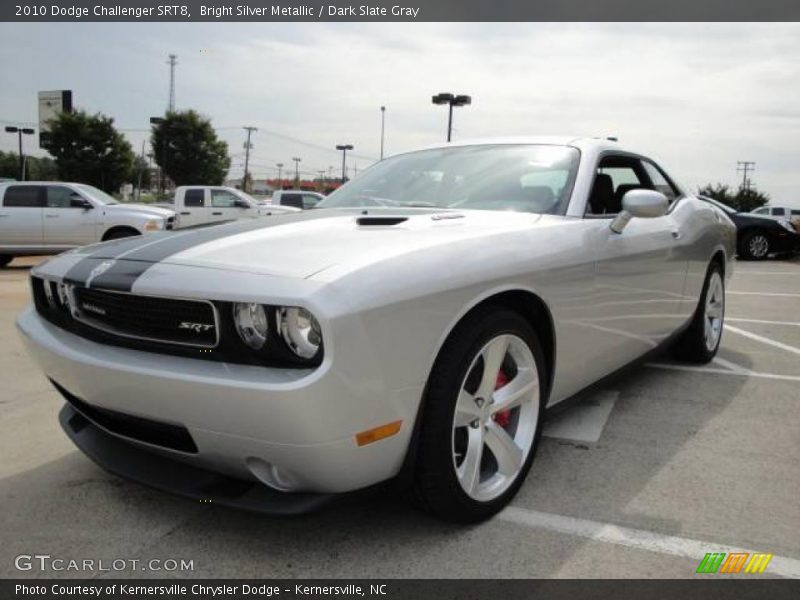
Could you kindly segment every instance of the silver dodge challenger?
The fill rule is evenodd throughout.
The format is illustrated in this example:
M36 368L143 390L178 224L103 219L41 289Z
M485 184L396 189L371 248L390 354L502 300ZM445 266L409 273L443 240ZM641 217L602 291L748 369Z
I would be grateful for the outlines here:
M723 327L725 292L735 250L735 228L724 212L686 191L657 163L610 140L526 137L456 143L401 154L378 163L307 212L89 245L44 262L31 272L33 302L16 323L32 355L66 401L59 417L64 431L85 454L112 473L168 491L206 501L279 515L309 512L337 499L393 482L439 517L465 523L487 518L509 503L531 468L546 409L668 345L681 361L708 362L717 352Z

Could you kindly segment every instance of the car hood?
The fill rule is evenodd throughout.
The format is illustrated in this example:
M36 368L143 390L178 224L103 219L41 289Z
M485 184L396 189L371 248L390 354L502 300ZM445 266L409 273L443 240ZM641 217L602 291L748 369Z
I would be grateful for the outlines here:
M515 230L530 229L542 216L528 213L489 211L442 211L419 209L400 210L316 209L316 210L174 232L166 232L136 239L131 238L83 248L71 253L75 259L82 255L88 272L101 262L135 262L142 266L155 263L240 271L282 277L309 278L333 267L343 267L348 270L408 253L430 250L465 239L507 234Z
M154 217L158 217L167 218L174 215L176 211L165 208L144 204L121 203L119 204L109 204L104 206L104 210L112 212L133 212Z

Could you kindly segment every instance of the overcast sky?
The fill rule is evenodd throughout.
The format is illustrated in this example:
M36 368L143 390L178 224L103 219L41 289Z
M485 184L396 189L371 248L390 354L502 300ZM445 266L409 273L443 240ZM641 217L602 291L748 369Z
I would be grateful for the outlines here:
M149 116L163 114L168 98L167 53L178 54L176 85L177 109L193 108L208 116L231 148L233 176L242 173L244 125L258 126L251 161L256 178L275 176L277 161L291 166L293 156L301 157L303 171L340 170L340 155L331 148L338 143L354 143L354 162L361 170L380 154L380 105L386 105L386 154L441 141L445 134L446 108L431 105L430 95L442 91L471 94L474 105L456 110L454 138L534 134L614 136L636 149L654 156L676 179L691 187L716 181L738 185L737 160L757 162L752 181L778 203L800 204L800 24L249 24L196 24L4 23L0 25L0 121L37 122L37 90L72 89L76 107L112 115L138 152L147 136ZM16 149L16 138L2 132L1 150Z

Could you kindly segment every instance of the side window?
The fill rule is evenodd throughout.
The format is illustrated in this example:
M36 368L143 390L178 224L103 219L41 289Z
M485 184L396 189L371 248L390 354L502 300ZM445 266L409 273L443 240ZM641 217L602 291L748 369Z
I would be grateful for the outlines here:
M189 189L185 191L184 200L184 206L189 207L204 207L204 197L205 191L202 189Z
M638 159L625 156L610 155L603 158L598 167L587 207L587 213L594 215L616 215L622 210L622 197L629 190L649 187L644 169Z
M281 196L280 201L282 205L289 206L297 208L303 208L303 199L302 194L298 193L283 193Z
M779 216L784 217L782 216L787 216L786 213L785 209L780 207L773 207L772 209L772 213L770 213L774 216Z
M308 194L303 194L303 209L309 209L313 208L320 202L320 198L316 196Z
M211 189L211 206L217 208L229 208L234 207L238 197L225 190L217 190Z
M670 204L678 197L678 191L670 183L659 169L652 163L645 160L643 163L645 169L651 181L652 187L666 196Z
M4 207L29 207L42 208L42 203L41 186L9 186L6 190L3 202Z
M762 207L753 211L752 210L753 214L768 214L769 210L770 209L766 207Z
M49 208L71 208L71 200L73 196L77 199L81 197L71 189L63 186L47 186L46 191L46 206Z
M792 209L791 211L791 215L794 216L800 216L800 209Z

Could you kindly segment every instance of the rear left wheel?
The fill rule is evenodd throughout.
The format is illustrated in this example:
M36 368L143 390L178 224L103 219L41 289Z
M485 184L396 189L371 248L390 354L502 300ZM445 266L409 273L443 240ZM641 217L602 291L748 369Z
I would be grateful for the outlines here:
M424 409L416 472L416 493L425 506L439 517L458 522L473 522L488 518L503 508L517 492L530 468L540 433L545 398L543 356L537 336L526 320L514 312L497 307L480 310L459 326L445 345L431 375Z

